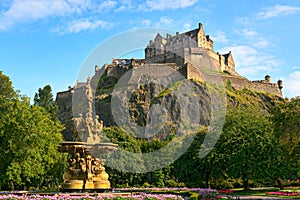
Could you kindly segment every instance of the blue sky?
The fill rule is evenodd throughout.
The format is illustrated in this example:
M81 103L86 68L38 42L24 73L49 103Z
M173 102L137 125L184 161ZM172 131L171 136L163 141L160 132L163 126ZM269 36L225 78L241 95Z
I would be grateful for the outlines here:
M263 79L266 74L271 75L273 82L282 79L284 84L283 92L285 97L300 96L300 61L298 57L300 42L299 36L300 32L300 0L270 0L266 1L256 0L241 1L231 0L224 1L218 0L148 0L144 1L120 0L1 0L0 9L0 70L10 77L13 82L14 88L18 90L23 94L33 98L35 91L49 83L53 89L54 93L65 90L70 85L74 85L80 69L89 55L98 45L123 32L139 28L157 27L181 32L197 28L200 21L203 25L205 33L210 35L214 42L214 51L219 52L224 52L232 51L236 64L236 71L251 80ZM144 41L154 39L150 37Z

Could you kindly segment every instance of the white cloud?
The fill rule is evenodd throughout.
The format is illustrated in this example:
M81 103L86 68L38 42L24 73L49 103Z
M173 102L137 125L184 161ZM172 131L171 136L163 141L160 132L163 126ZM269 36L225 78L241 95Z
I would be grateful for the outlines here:
M160 17L160 22L159 20L160 25L170 25L173 21L173 19L166 17Z
M151 20L147 19L146 19L141 22L142 24L142 25L146 26L150 26L151 22Z
M167 26L173 23L174 20L168 17L162 16L164 17L160 17L158 22L155 23L155 26L159 27L163 26Z
M247 41L249 41L253 47L260 48L265 48L270 46L271 45L268 39L264 37L260 36L260 34L254 30L248 29L242 29L242 31L235 31L239 34L247 39Z
M176 9L188 7L193 5L198 1L196 0L147 0L145 3L145 4L140 5L139 8L140 9L153 11L154 10L161 10L172 9Z
M236 19L237 23L241 24L242 25L247 27L252 25L253 23L252 19L251 19L248 17L240 17Z
M183 32L184 32L191 29L191 24L189 23L185 23L183 26L183 30L184 28Z
M88 18L95 14L97 15L103 12L112 10L116 12L128 10L133 11L139 10L141 8L145 11L163 10L170 9L176 9L183 8L194 5L199 0L147 0L143 2L137 3L131 0L61 0L3 0L0 12L0 31L4 31L17 24L30 23L40 20L50 18L62 18L66 21L71 19ZM159 23L162 25L167 25L173 22L170 18L165 17L160 19ZM143 22L147 25L147 21Z
M105 1L104 1L98 6L98 10L101 11L109 11L115 7L118 3L117 1L109 0Z
M257 32L253 30L243 29L242 32L243 35L247 37L251 37L256 36L259 34Z
M227 43L228 42L228 38L227 37L223 31L218 31L213 35L211 37L214 42L224 43Z
M262 19L266 19L279 16L295 14L295 13L300 12L300 7L286 5L282 5L276 4L275 6L266 8L265 7L264 11L258 13L257 16L258 18Z
M289 97L293 97L300 96L300 71L294 71L288 75L288 79L284 79L284 82L283 80L285 94Z
M267 38L266 38L259 36L259 33L253 30L243 29L241 33L242 35L243 36L244 36L251 41L252 45L257 48L265 48L270 46L270 43Z
M14 0L8 10L0 14L0 19L1 23L0 30L5 30L16 23L28 22L29 21L41 19L52 16L64 16L70 14L76 13L80 13L91 5L89 0Z
M260 38L256 38L253 44L254 47L261 48L265 48L270 46L270 44L268 40L262 37L258 37Z
M113 25L105 21L99 20L94 20L94 21L87 19L79 19L81 20L76 20L69 23L68 24L67 26L60 27L55 29L54 32L57 32L61 34L76 33L89 30L94 30L98 28L103 28L112 26Z
M260 73L268 73L276 70L279 65L281 65L281 62L272 56L273 55L264 54L256 50L255 48L241 45L242 46L235 46L227 47L219 51L225 53L226 53L231 50L236 64L237 72L242 75L248 77L255 77Z
M131 0L119 0L119 2L120 6L116 9L115 8L115 12L121 12L119 11L129 10L133 9L133 10L137 8L134 8L133 4L132 4Z

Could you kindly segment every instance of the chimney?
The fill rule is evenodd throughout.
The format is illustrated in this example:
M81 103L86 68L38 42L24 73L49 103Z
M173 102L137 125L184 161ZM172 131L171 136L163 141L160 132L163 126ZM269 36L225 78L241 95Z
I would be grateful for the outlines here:
M199 23L198 25L200 30L202 27L202 23Z

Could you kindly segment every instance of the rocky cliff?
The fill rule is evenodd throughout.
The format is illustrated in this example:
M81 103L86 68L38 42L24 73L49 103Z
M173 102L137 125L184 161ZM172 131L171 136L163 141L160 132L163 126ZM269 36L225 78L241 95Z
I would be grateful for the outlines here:
M226 108L240 105L245 106L251 104L255 105L264 109L268 109L275 105L277 101L282 101L281 97L265 93L254 92L246 89L238 90L232 87L228 81L225 85L218 86L193 80L188 80L171 70L164 70L161 66L155 69L145 65L145 69L137 70L128 69L124 76L120 78L110 75L105 71L100 75L92 77L92 83L95 90L95 97L94 104L95 112L100 118L104 122L104 126L120 126L138 138L145 138L149 139L153 138L164 139L181 131L183 125L188 126L198 125L199 126L208 126L215 111L217 106L222 106ZM69 91L58 93L56 101L59 106L59 118L67 127L64 134L66 140L72 140L72 136L74 132L72 124L71 118L79 113L85 113L86 110L84 100L84 85L69 89ZM217 102L212 102L213 96L217 96L220 100ZM154 80L150 74L154 71L156 79ZM224 99L222 102L222 90L224 93ZM151 68L151 72L147 70Z

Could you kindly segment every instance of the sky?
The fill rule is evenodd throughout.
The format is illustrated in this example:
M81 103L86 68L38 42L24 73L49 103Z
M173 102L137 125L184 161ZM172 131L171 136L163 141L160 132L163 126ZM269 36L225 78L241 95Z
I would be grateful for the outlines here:
M144 1L120 0L0 0L0 70L12 80L14 88L32 99L38 90L48 84L52 87L55 98L57 92L63 91L76 83L80 71L87 63L87 59L100 46L104 47L106 42L110 42L119 36L134 30L166 30L182 32L198 28L198 23L202 23L206 34L214 40L214 51L224 53L232 51L236 66L236 71L250 80L262 80L268 73L274 83L279 79L283 80L283 96L291 98L300 95L300 61L298 57L300 42L300 0L270 0L266 1L256 0L229 0L225 1L217 0L148 0ZM99 66L106 62L111 62L112 57L102 58L105 52L99 50ZM154 39L152 34L145 34L140 45L145 47L150 39ZM111 49L117 49L127 45L132 41L117 43ZM135 55L143 56L140 48ZM116 52L114 57L118 57L120 52ZM126 47L127 51L132 47Z

